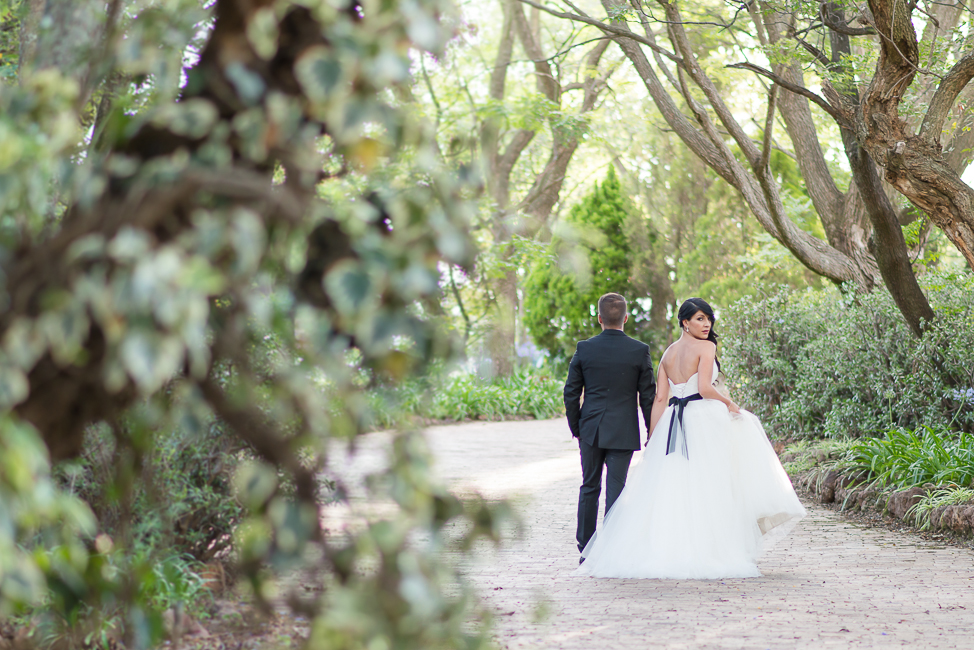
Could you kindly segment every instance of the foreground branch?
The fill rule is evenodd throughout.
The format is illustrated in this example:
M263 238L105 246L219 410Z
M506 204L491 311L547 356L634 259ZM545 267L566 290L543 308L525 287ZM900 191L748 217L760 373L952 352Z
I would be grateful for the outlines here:
M280 436L262 411L250 404L237 404L232 402L221 387L210 376L197 384L207 402L218 416L223 420L237 433L239 437L253 447L262 458L287 471L294 479L298 497L306 503L316 504L318 490L314 472L303 465L292 450L289 441Z

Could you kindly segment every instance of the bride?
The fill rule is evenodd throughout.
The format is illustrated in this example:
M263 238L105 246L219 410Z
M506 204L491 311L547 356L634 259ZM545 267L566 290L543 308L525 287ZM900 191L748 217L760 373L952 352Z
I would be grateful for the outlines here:
M742 409L714 386L721 366L717 360L714 310L702 299L692 297L681 305L678 316L683 332L680 339L668 348L660 361L657 395L653 405L649 440L640 460L632 467L626 486L604 520L603 525L581 553L584 560L576 573L597 577L638 578L709 579L760 576L756 560L771 538L782 536L806 513L768 440L759 419Z

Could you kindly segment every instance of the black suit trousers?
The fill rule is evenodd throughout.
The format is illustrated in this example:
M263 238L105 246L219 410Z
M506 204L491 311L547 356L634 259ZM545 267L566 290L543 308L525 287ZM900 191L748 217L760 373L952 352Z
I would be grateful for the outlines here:
M579 494L576 538L579 551L582 551L596 531L599 500L601 489L603 465L606 469L606 489L605 512L608 512L624 488L633 450L605 449L598 447L598 433L594 445L590 445L580 438L579 442L583 479Z

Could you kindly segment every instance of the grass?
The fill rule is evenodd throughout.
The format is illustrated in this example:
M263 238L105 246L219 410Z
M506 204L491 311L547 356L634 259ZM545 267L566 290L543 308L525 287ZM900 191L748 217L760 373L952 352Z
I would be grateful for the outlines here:
M906 518L912 521L923 531L931 526L930 515L935 509L952 505L959 505L974 502L974 489L954 485L933 491L922 498L909 509Z
M785 470L791 476L795 476L817 468L833 469L840 464L848 451L856 443L852 440L823 439L817 440L809 440L805 439L789 445L786 449L785 455L791 455L793 459L784 463Z

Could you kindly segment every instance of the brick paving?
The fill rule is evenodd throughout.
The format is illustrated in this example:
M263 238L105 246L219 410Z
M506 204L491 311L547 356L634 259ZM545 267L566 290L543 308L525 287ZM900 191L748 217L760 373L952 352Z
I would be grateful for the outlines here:
M916 537L854 526L828 510L807 503L809 515L758 563L764 577L716 581L637 580L597 579L572 576L578 557L574 542L575 511L580 472L576 446L563 420L461 424L430 428L428 435L439 475L457 491L513 500L522 519L519 538L497 550L483 548L463 566L495 614L496 639L502 648L745 648L868 647L974 648L974 554L969 550L926 543ZM374 467L389 439L381 433L365 437L355 460L344 465L350 476Z

